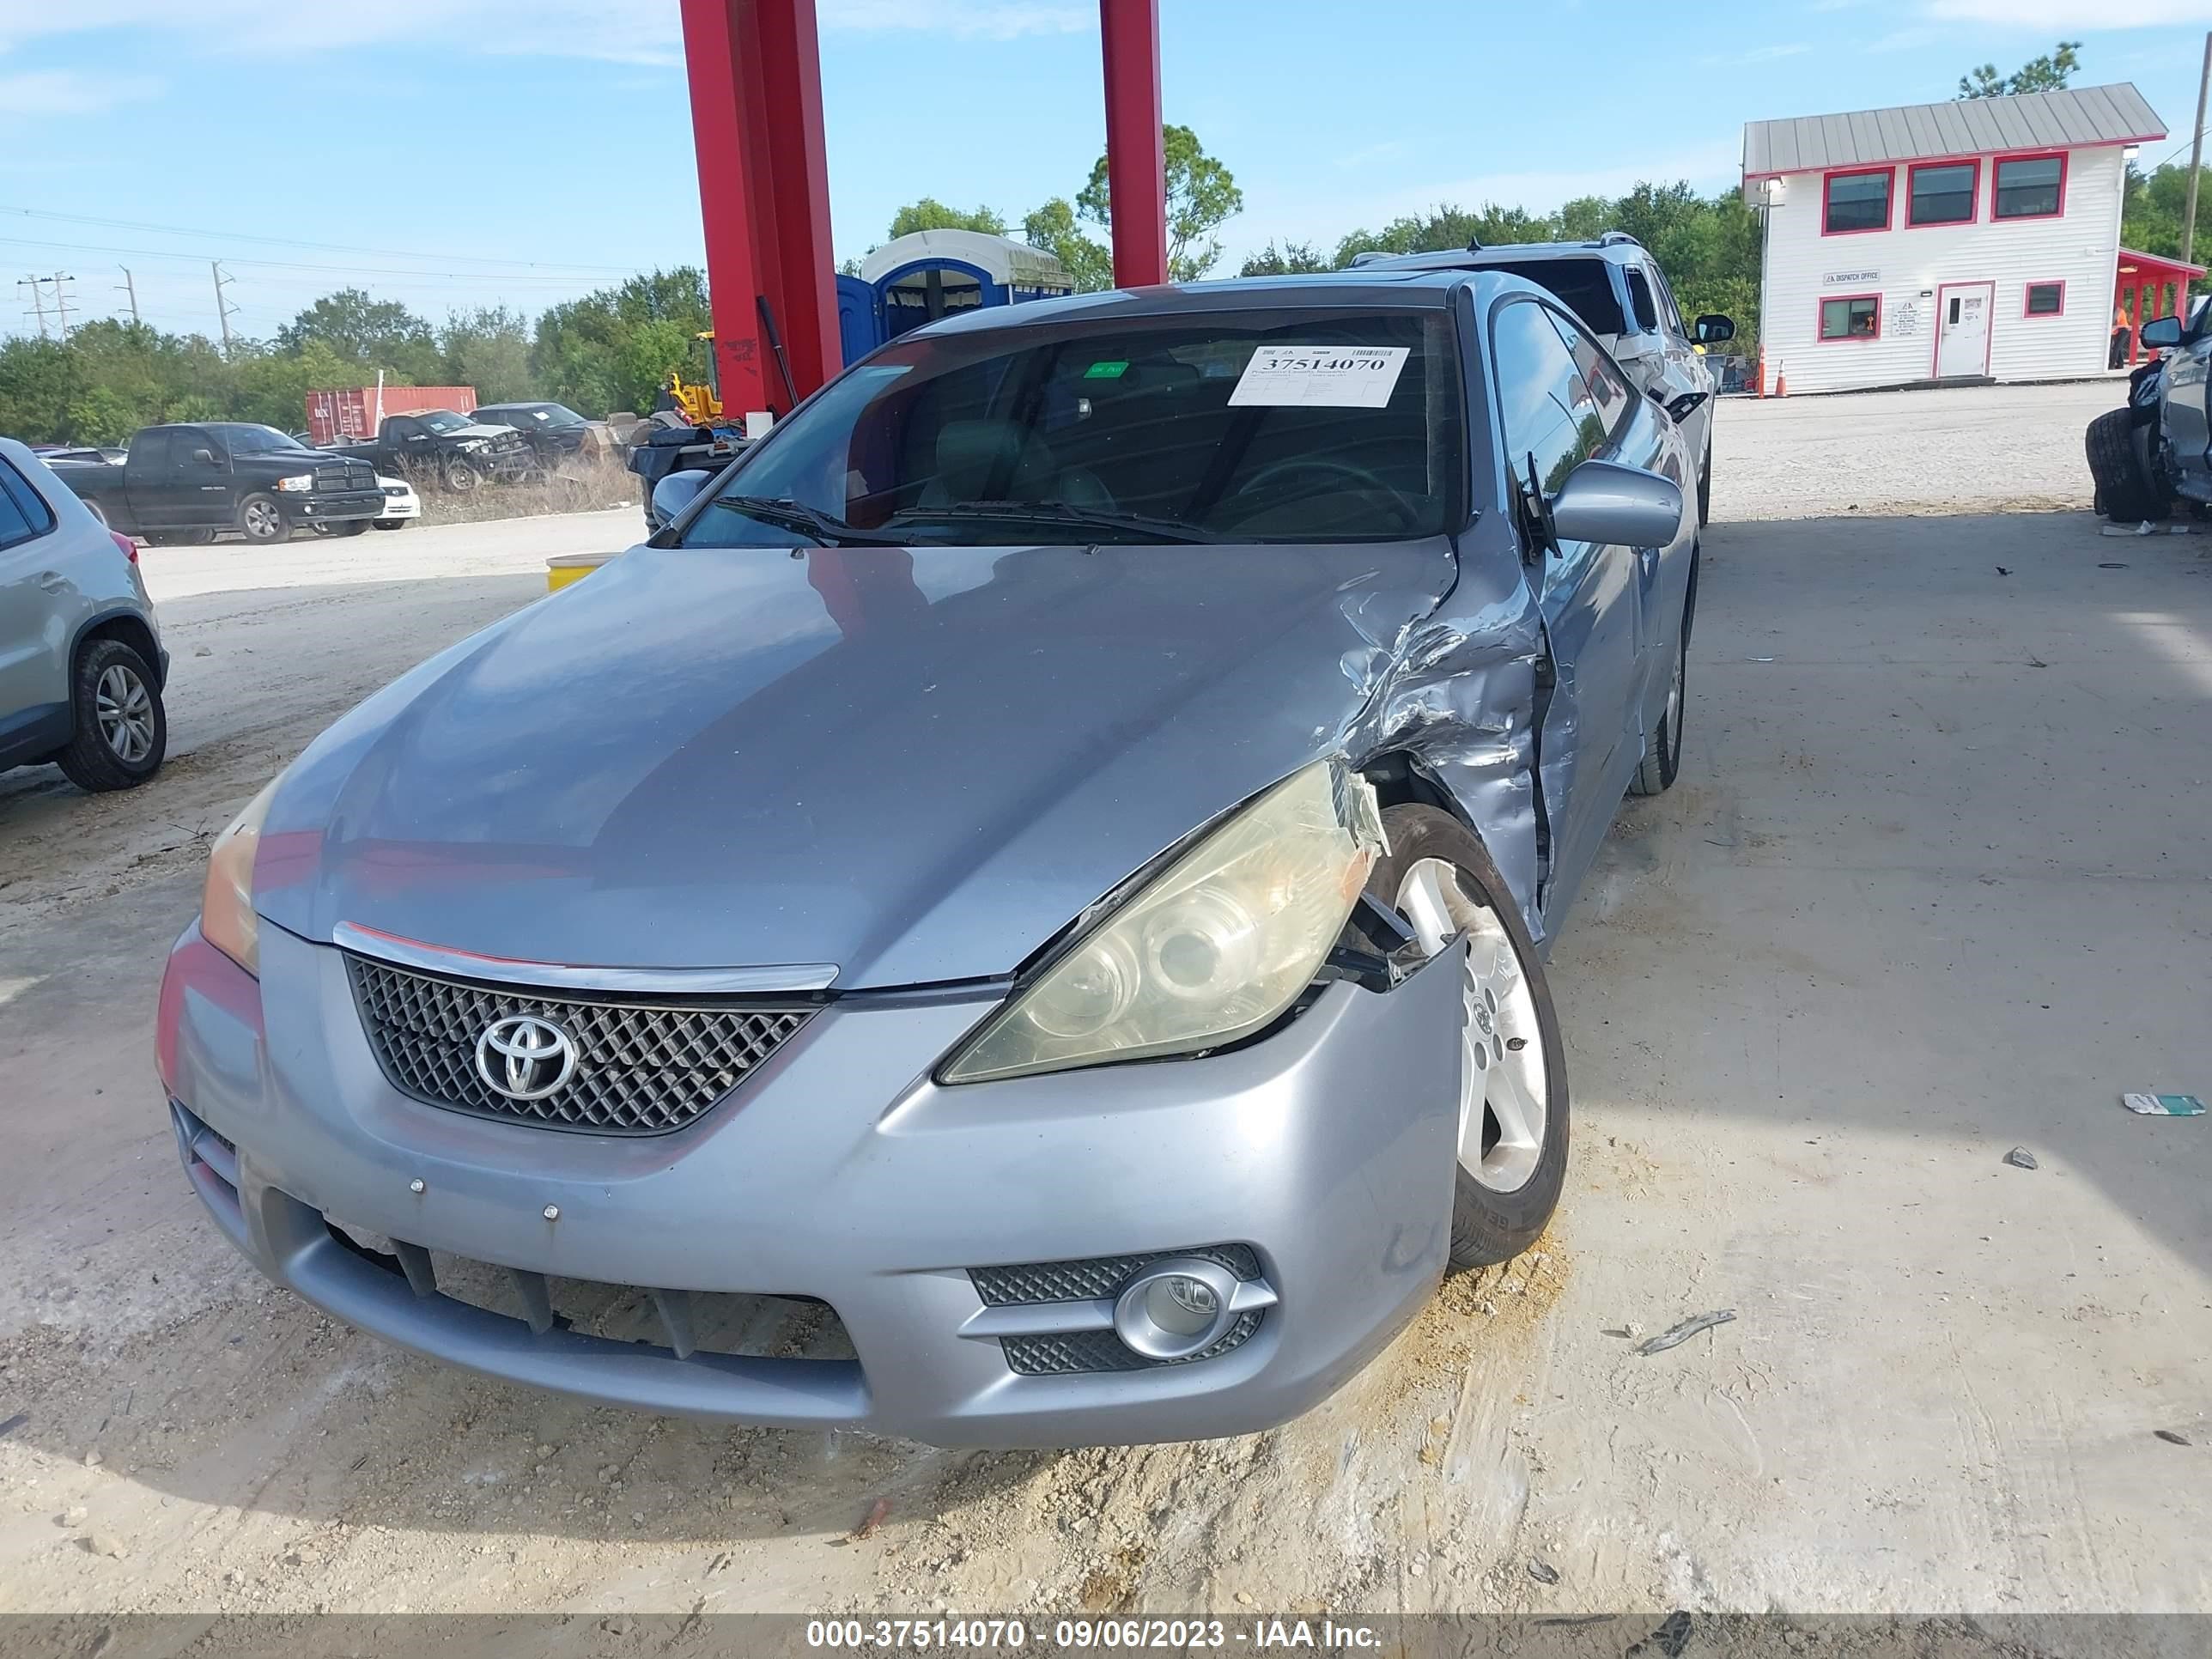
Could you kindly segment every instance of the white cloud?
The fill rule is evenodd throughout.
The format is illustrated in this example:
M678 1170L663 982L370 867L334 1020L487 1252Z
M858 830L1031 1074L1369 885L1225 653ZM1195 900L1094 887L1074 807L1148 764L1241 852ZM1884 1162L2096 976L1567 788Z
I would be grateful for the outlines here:
M143 76L92 76L69 70L40 70L0 76L0 123L14 119L82 116L100 112L123 103L139 101L156 95L161 83Z
M2095 3L2094 0L1929 0L1928 14L1940 19L2047 33L2081 30L2110 30L2212 22L2212 0L2129 0L2124 4Z

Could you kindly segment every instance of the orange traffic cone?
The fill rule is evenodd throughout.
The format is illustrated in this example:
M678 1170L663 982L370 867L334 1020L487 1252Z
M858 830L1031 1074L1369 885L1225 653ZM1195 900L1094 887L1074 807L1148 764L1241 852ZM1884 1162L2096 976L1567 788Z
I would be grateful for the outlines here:
M1788 396L1787 387L1786 373L1778 372L1774 395L1779 398Z

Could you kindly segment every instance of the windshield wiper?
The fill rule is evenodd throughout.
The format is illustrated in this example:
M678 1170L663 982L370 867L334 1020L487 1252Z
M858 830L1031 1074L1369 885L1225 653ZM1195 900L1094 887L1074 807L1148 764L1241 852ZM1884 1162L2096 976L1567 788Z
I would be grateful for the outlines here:
M881 534L854 526L790 498L770 498L733 493L717 496L714 502L762 521L802 533L824 546L880 544L908 545L907 537Z
M1132 532L1152 539L1179 543L1208 543L1222 539L1214 534L1181 520L1102 509L1087 508L1060 501L972 501L928 507L915 506L890 514L887 523L923 520L956 522L966 520L1043 520L1078 527Z

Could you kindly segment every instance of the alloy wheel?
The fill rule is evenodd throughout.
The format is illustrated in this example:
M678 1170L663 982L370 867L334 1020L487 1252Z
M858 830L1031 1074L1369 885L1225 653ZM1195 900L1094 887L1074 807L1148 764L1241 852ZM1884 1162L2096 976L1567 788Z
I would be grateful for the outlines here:
M249 537L257 539L265 539L274 538L279 530L281 520L277 510L272 504L257 501L247 505L245 514L245 529Z
M1468 893L1455 866L1441 859L1422 859L1410 866L1401 882L1395 904L1425 950L1433 955L1464 934L1469 945L1462 986L1464 1013L1458 1154L1460 1164L1478 1184L1499 1194L1517 1191L1534 1175L1545 1144L1548 1096L1542 1042L1534 994L1515 942L1493 909Z
M140 677L129 667L118 662L109 666L101 675L96 688L95 713L104 740L117 758L127 765L139 765L151 753L154 739L152 696Z

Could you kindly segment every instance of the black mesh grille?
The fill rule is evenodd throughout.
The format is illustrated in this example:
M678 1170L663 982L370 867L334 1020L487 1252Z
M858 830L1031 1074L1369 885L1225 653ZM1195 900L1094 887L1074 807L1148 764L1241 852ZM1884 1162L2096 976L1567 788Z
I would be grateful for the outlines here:
M1260 1277L1258 1261L1248 1245L1231 1244L1099 1258L1012 1265L970 1269L970 1278L982 1300L989 1305L1025 1304L1098 1299L1115 1293L1129 1278L1148 1264L1171 1256L1192 1256L1217 1262L1245 1281Z
M812 1006L673 1006L568 1000L520 988L485 987L433 977L348 955L347 964L370 1046L389 1081L404 1092L433 1105L549 1127L611 1134L660 1134L685 1126L723 1098L805 1024ZM475 1065L477 1040L494 1021L514 1015L533 1015L562 1026L575 1044L580 1060L572 1080L544 1099L517 1102L491 1090Z
M319 466L315 471L316 488L331 490L365 490L375 488L374 471L365 464L343 463Z
M1258 1329L1263 1314L1257 1310L1242 1313L1218 1340L1200 1352L1178 1359L1159 1360L1140 1356L1127 1347L1110 1330L1001 1339L1010 1369L1022 1375L1059 1375L1148 1370L1188 1364L1218 1356L1240 1346Z

